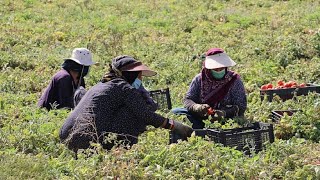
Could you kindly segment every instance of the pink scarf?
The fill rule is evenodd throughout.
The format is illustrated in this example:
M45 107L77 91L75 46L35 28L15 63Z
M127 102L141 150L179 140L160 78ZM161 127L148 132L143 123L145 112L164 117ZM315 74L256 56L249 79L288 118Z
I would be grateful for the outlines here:
M218 104L222 101L228 92L231 86L236 79L240 78L240 76L236 73L232 71L227 70L226 74L223 79L219 80L214 79L209 69L203 68L201 72L201 92L200 96L201 102L208 104L213 108L217 108Z

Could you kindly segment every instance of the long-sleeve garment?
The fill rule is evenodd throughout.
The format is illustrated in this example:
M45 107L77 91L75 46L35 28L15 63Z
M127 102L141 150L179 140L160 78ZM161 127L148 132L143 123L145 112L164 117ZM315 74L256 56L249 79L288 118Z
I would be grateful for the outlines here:
M160 127L166 120L165 118L155 113L152 108L150 108L140 92L129 84L124 80L120 78L116 78L106 82L101 82L92 87L84 96L66 120L60 131L60 139L68 144L69 149L75 150L89 147L89 141L100 142L104 148L109 149L115 144L111 143L104 143L102 138L107 136L109 132L115 133L125 136L120 137L119 135L117 139L125 140L130 144L136 143L138 135L146 130L146 125L152 125L155 127Z
M217 107L213 107L213 108L220 109L227 106L228 105L237 105L239 109L238 114L239 116L243 116L245 111L247 107L247 102L244 85L240 78L238 78L233 82L224 98L221 100ZM206 102L202 102L200 97L201 91L201 73L194 77L194 78L191 83L188 91L185 97L184 102L184 106L190 111L192 111L192 107L195 103L200 104L202 104Z
M141 85L138 89L138 90L142 95L142 96L145 100L149 107L152 111L156 111L157 110L159 106L158 105L152 98L150 95L150 92L145 89L143 85Z
M50 83L45 90L42 95L38 102L38 106L40 107L44 107L49 110L52 109L53 104L57 105L56 109L63 108L68 108L70 109L74 107L74 102L73 97L75 89L77 88L75 84L71 75L66 70L62 69L56 73L52 78ZM81 86L85 87L85 83L83 77L81 81Z

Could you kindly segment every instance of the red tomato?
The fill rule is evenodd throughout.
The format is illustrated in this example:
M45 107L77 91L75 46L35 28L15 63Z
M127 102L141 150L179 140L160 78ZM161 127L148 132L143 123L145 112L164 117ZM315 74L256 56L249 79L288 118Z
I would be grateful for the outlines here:
M261 90L267 90L268 89L267 85L263 85L262 87L261 85Z
M306 87L306 84L304 83L302 83L298 86L301 87Z
M274 86L270 83L268 84L267 85L267 89L272 89L273 87Z
M214 114L215 113L214 109L210 107L207 111L207 114L210 115Z
M292 87L296 87L297 85L298 84L294 81L292 81L291 84Z
M290 83L291 87L296 87L297 85L298 84L294 81L290 81L287 83Z
M292 84L291 86L291 83L288 82L284 84L284 87L287 88L291 88Z
M293 82L293 85L297 86L297 83L295 82Z
M280 80L278 80L277 83L278 86L283 86L284 85L284 81Z

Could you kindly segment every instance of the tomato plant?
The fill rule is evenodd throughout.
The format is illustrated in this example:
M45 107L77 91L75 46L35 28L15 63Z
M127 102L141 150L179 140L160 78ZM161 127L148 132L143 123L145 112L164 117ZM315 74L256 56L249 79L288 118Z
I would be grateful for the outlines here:
M14 1L0 1L0 129L0 179L260 179L319 179L319 166L315 165L319 160L320 155L319 134L319 96L313 93L283 102L277 95L271 103L261 98L259 90L267 91L275 89L305 87L309 83L320 84L320 66L319 59L320 45L319 20L320 14L318 1L225 1L218 3L199 1L101 1L34 0ZM206 126L213 128L236 128L252 122L264 122L273 123L277 139L263 151L248 157L241 152L195 136L190 137L189 140L169 145L169 130L150 128L139 136L139 142L129 149L122 147L105 152L97 143L93 149L81 151L75 161L73 152L68 150L59 140L59 131L63 122L70 112L66 110L56 110L48 112L36 106L42 90L47 86L51 78L61 67L64 58L69 57L72 49L78 47L86 47L92 51L94 60L101 65L90 68L90 75L85 78L87 89L98 83L103 75L108 72L108 65L115 56L126 54L134 56L157 72L156 76L144 78L143 83L148 90L169 87L173 107L182 107L185 95L193 78L200 73L205 57L201 56L211 47L221 47L238 65L228 68L239 74L246 90L247 104L245 116L212 123L206 121ZM290 116L284 116L281 122L275 124L269 117L272 110L300 109L303 111ZM158 114L192 125L187 118L158 110Z

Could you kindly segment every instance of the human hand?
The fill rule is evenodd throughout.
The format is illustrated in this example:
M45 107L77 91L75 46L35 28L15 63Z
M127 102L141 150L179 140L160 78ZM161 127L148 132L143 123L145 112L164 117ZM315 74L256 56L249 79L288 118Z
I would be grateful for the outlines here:
M173 124L172 132L173 131L175 133L179 134L183 140L187 140L187 137L190 137L193 131L194 130L190 127L186 125L185 125L182 123L181 122L172 120Z
M228 118L232 118L236 116L238 116L239 111L239 107L236 105L227 105L225 106L224 106L220 109L224 111L225 111L225 117Z
M204 117L208 115L208 109L211 107L207 104L196 104L192 106L192 111L196 113L201 117Z
M215 113L212 115L211 116L211 122L215 121L219 121L225 118L226 114L227 113L223 110L214 110Z

